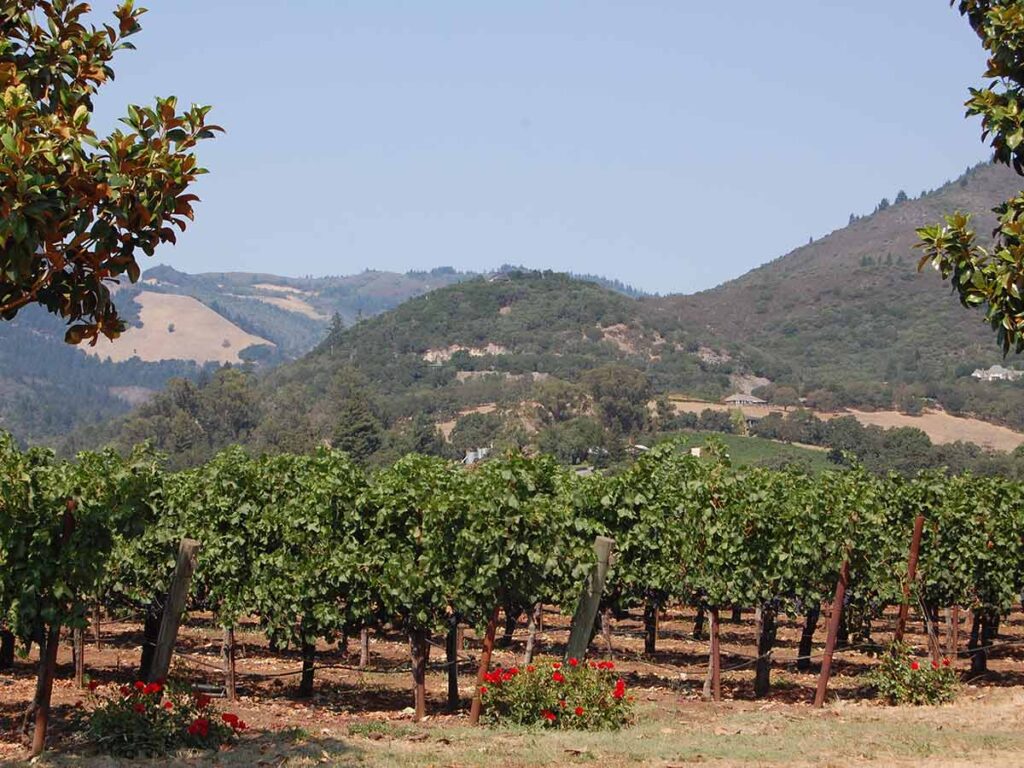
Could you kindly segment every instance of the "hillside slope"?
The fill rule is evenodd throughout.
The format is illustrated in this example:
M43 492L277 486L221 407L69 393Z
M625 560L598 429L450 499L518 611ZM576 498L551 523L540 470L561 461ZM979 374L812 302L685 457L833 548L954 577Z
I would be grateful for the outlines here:
M413 297L479 276L445 267L400 273L371 270L348 276L291 278L267 274L241 272L186 274L165 265L148 269L138 284L119 287L115 298L130 328L114 343L102 338L95 347L73 348L63 342L64 328L56 319L33 307L21 313L15 321L0 323L0 426L26 441L47 442L79 427L120 415L163 388L171 377L197 378L224 363L246 363L263 370L302 356L323 340L336 317L347 326L395 307ZM622 283L589 276L621 294L637 296L640 292ZM515 269L506 265L497 274Z
M893 205L716 288L690 296L674 296L650 302L659 314L707 340L713 340L750 358L772 361L769 376L777 383L791 385L804 395L827 389L839 404L886 408L931 398L953 411L974 413L1019 427L1024 423L1024 390L1016 383L982 384L968 375L976 368L1005 362L981 313L965 310L931 269L918 273L915 229L956 210L974 213L977 232L987 235L995 224L989 209L1020 190L1022 179L1002 166L982 165L930 194Z
M27 441L46 442L84 425L118 416L163 388L171 377L196 378L220 364L244 362L266 368L303 355L323 339L336 312L345 323L384 311L411 297L468 277L449 268L404 274L369 271L354 276L299 279L260 274L236 273L185 274L164 265L148 270L138 285L120 287L115 298L130 328L114 343L102 338L95 347L71 347L63 342L64 325L38 308L27 308L13 321L0 323L0 427Z

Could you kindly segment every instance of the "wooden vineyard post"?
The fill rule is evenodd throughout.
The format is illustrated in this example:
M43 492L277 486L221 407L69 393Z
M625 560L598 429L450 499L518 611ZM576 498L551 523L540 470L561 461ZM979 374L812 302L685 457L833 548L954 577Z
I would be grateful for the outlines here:
M183 538L180 543L178 557L167 600L165 604L152 664L149 671L148 682L166 679L169 669L181 617L185 607L191 578L196 566L197 554L200 548L199 542L191 539Z
M814 633L820 618L820 605L813 607L807 611L804 625L798 649L797 666L797 671L807 671L810 667L810 663Z
M919 514L915 519L908 562L908 569L907 580L903 588L903 598L900 608L893 640L896 643L902 642L904 636L909 613L911 587L915 580L922 536L925 519L923 514Z
M298 695L302 698L307 698L311 697L313 692L316 658L316 640L310 641L303 630L303 637L301 645L301 657L302 665Z
M14 633L8 629L0 629L0 671L12 669L14 663L16 642Z
M566 650L566 658L584 658L589 645L608 571L614 540L601 536L596 536L594 544L594 548L597 558L596 562L582 591L578 605L572 621L569 640Z
M447 702L449 712L457 711L459 705L458 652L459 628L457 618L453 617L450 621L446 641L446 663L448 686Z
M426 691L425 680L427 664L429 659L429 636L426 630L419 628L413 628L409 634L415 709L414 722L421 722L426 715Z
M931 607L922 604L922 609L925 620L926 631L928 640L929 649L934 663L939 664L942 658L942 651L940 642L938 637L937 622L937 611L933 611Z
M60 633L60 623L54 622L50 626L46 639L46 645L41 654L35 697L33 704L34 726L31 748L31 757L38 757L44 750L48 726ZM63 549L74 531L75 521L74 514L78 506L74 500L68 498L63 516L61 537L59 543L59 549Z
M948 619L947 632L946 656L955 664L958 656L960 616L960 610L959 606L955 605L948 609L947 615Z
M84 658L85 632L84 628L77 627L72 629L72 638L74 661L74 669L75 683L78 688L85 688L84 673Z
M233 627L225 627L223 634L222 652L224 669L226 698L230 701L237 701L237 696L235 666L235 652L236 648L235 639L235 633Z
M493 651L500 609L496 606L486 627L482 650L470 714L470 725L478 725L482 707L481 688L489 671L491 656Z
M652 598L648 598L644 607L644 630L645 634L644 645L644 654L653 655L656 651L658 628L658 606L656 601Z
M99 602L94 605L93 610L92 625L95 649L98 651L102 650L101 633L102 608Z
M543 608L542 603L537 603L533 608L530 619L528 631L528 637L525 652L524 664L530 664L537 649L537 637L540 627Z
M369 630L367 627L363 627L360 632L360 648L359 669L364 669L367 667L369 659Z
M606 649L606 656L610 659L613 655L612 628L612 613L611 609L606 607L601 613L601 633L605 643Z
M826 644L819 679L814 701L814 706L819 708L824 705L839 628L843 612L843 605L849 580L849 561L847 557L842 563L833 601L827 632Z
M716 606L709 609L710 623L710 653L711 687L712 697L715 702L721 702L721 663L719 610Z

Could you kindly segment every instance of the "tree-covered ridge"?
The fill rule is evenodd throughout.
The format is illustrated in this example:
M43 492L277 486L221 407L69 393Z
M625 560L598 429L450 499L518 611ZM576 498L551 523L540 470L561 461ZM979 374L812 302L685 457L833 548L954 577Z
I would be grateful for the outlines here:
M268 274L240 272L189 274L161 264L146 271L140 284L122 286L117 293L119 315L130 327L144 324L135 298L144 292L192 297L245 332L273 343L239 350L240 359L258 368L269 368L309 352L326 336L335 321L346 327L394 308L410 298L479 276L447 267L403 273L369 270L354 275L321 277L284 277ZM0 425L24 440L48 442L76 428L121 415L142 399L162 389L172 377L196 378L204 367L190 360L188 348L181 351L182 358L155 363L136 360L109 363L85 355L63 343L64 325L41 311L30 307L0 328ZM622 293L640 294L627 285L586 275L587 282L602 282ZM505 265L493 275L518 269Z
M504 433L498 442L522 443L523 405L539 400L544 378L587 390L581 379L588 370L622 364L646 375L653 396L678 392L715 401L737 390L737 376L760 376L773 382L761 394L784 406L800 402L826 410L847 406L915 412L931 406L1024 429L1023 381L980 382L970 373L1002 361L981 323L960 310L954 297L944 297L934 277L916 273L913 227L951 206L984 211L1016 182L1007 170L984 164L953 183L915 199L905 196L836 232L714 290L690 296L632 298L568 276L511 269L477 278L445 268L399 276L371 271L347 278L276 278L264 275L219 274L190 276L160 267L153 290L192 292L217 306L244 328L288 347L287 334L308 344L323 340L313 353L260 379L253 401L260 404L242 441L255 438L262 447L309 445L336 435L337 395L358 381L362 436L375 452L389 442L372 434L401 432L415 440L433 440L422 428L415 439L409 431L412 418L436 422L456 419L468 409L495 404L498 414L477 416L456 432L469 446L471 435ZM353 323L342 320L325 340L326 319L315 336L301 330L314 321L252 297L274 292L267 285L293 290L326 317L325 295L371 296L397 304L392 311ZM603 446L590 421L561 424L553 426L580 450ZM402 303L406 287L447 284ZM21 434L47 434L48 420L31 432L16 420L4 422ZM63 399L62 414L74 414L80 401ZM585 408L570 409L569 419L595 416ZM498 420L507 426L481 430L482 422ZM232 315L240 305L262 314ZM7 388L30 389L23 377ZM44 414L55 406L36 396ZM74 415L61 415L61 424L74 423ZM104 413L127 407L114 402Z
M936 190L886 206L864 218L851 217L851 224L716 288L690 296L672 296L656 301L659 310L692 332L715 339L750 360L764 359L768 377L806 397L828 393L833 403L886 409L927 406L930 398L954 413L971 414L1018 428L1024 427L1023 390L1015 383L986 384L970 379L971 371L1004 362L979 314L964 311L929 270L919 274L916 228L934 221L951 209L975 213L978 233L988 234L996 224L991 207L1019 191L1019 177L1002 166L982 164Z

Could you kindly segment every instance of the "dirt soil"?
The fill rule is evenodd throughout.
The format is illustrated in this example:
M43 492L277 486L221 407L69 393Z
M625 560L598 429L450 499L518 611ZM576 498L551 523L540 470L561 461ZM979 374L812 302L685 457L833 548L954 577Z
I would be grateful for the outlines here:
M434 668L428 678L428 720L418 725L412 722L406 639L393 634L372 636L369 669L358 670L358 641L350 640L347 648L320 644L314 696L306 701L297 696L299 658L294 651L271 652L253 623L238 632L240 701L216 701L218 709L235 711L252 726L238 745L219 753L184 753L165 760L141 761L145 765L301 766L310 765L416 766L558 766L574 764L684 766L1024 766L1024 616L1017 612L1005 621L985 679L968 679L966 658L955 660L966 683L957 703L939 707L886 707L872 699L863 675L876 662L867 644L854 645L838 652L827 706L820 711L811 707L824 633L824 617L817 632L814 664L808 673L794 669L801 622L783 619L772 663L772 692L765 700L753 698L754 623L748 611L739 623L723 622L723 703L714 705L700 700L707 663L707 640L693 638L694 612L672 610L660 622L657 653L645 656L639 613L613 622L611 651L600 634L591 645L592 656L613 658L637 701L637 723L618 733L576 733L469 727L467 713L480 645L469 629L461 655L459 710L446 713L444 669ZM129 764L94 755L69 726L69 716L90 702L88 694L74 686L68 643L60 648L50 745L44 764L102 766ZM134 680L142 640L140 623L107 619L102 624L100 650L90 641L85 654L87 673L110 688ZM35 655L0 674L0 764L18 764L26 755L20 736L21 715L34 693ZM193 615L183 627L171 676L192 683L220 684L220 630L203 615ZM542 658L559 658L567 638L567 619L548 610L540 638ZM510 644L497 650L494 662L521 663L526 630L520 624ZM873 640L885 643L892 630L892 616L873 627ZM926 645L920 621L913 620L908 638L919 649ZM443 661L443 649L433 648L431 663ZM969 628L960 627L962 656Z

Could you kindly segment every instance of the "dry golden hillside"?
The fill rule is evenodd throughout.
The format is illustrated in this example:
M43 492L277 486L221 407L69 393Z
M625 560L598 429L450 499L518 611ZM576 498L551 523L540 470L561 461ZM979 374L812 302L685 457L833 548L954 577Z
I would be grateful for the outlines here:
M144 291L135 298L140 307L141 327L131 327L118 339L112 342L100 341L97 346L83 348L90 354L120 362L136 357L148 362L172 359L193 360L201 364L209 362L232 363L240 362L239 351L253 345L273 345L269 341L244 331L194 298L187 296Z

